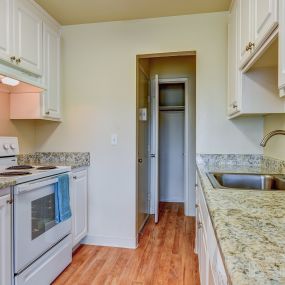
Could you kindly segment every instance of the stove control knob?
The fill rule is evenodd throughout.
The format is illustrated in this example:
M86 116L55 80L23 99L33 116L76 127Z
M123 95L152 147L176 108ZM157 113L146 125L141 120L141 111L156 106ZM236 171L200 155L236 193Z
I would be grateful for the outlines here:
M6 151L7 150L9 149L9 144L4 144L3 147Z
M10 146L11 150L15 150L16 148L15 144L10 144Z

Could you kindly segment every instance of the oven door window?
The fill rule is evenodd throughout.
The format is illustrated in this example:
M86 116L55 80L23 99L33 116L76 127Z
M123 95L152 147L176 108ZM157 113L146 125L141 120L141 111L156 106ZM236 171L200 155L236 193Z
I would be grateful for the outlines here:
M32 240L33 240L40 236L56 225L55 216L55 194L53 193L48 195L32 201L31 204L32 210L31 208L32 222L31 236Z

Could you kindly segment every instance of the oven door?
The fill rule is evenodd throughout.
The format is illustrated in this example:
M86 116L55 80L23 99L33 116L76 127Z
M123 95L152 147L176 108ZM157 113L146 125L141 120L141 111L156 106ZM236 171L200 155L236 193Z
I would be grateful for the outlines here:
M22 184L14 187L14 258L15 273L18 273L25 268L71 232L71 219L66 220L56 224L55 217L55 187L59 180L55 177Z

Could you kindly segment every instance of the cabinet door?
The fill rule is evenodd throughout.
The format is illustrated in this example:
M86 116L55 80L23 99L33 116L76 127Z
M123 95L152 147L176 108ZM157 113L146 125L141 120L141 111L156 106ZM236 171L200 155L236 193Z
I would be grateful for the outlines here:
M239 72L238 63L238 9L238 5L237 1L234 3L229 15L228 34L228 115L231 115L240 111L240 107L238 95L239 95L238 90L238 70Z
M280 94L281 96L285 96L285 0L280 0L279 3L279 87L281 91Z
M240 66L243 66L244 64L247 60L250 55L250 50L247 48L249 44L252 40L252 0L238 0L239 22L239 33L240 43L239 48Z
M201 233L200 240L199 259L200 280L201 285L208 285L209 271L209 261L207 249L206 240L203 227L205 225L202 225L200 229Z
M60 104L60 34L58 28L54 28L44 23L43 27L44 47L44 69L43 78L44 84L47 89L44 93L43 105L42 111L44 117L48 117L58 119L61 117Z
M87 192L88 188L87 183L87 170L81 170L83 171L73 172L72 179L72 197L73 219L72 232L73 234L73 246L79 243L87 234Z
M253 39L252 39L255 45L255 47L259 47L266 39L271 33L278 24L278 1L276 0L253 0Z
M21 68L37 75L42 75L42 40L43 42L42 33L42 21L40 16L37 12L33 5L29 2L25 0L15 0L14 14L15 32L15 47L16 61L17 65Z
M11 1L9 0L0 0L0 58L6 61L10 61L11 54L12 50L12 37L13 33L12 28L12 18Z
M10 195L0 197L0 284L10 285L12 281L12 250L11 243L12 245L11 228L11 206L9 203Z

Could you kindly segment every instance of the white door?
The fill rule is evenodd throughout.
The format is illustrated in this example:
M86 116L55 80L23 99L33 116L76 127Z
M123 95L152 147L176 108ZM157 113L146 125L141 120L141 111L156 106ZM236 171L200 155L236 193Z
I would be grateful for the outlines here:
M19 67L31 72L37 75L42 75L42 22L41 18L31 3L25 0L15 0L14 16L15 28L15 46L16 62Z
M239 22L240 44L239 53L240 59L240 63L241 67L245 63L247 59L250 54L250 50L248 48L249 44L252 40L252 0L239 0Z
M44 46L44 71L43 75L44 83L47 89L47 90L44 94L44 101L43 116L57 119L61 117L60 106L60 35L57 29L50 26L44 24L43 28Z
M10 196L11 195L8 195L0 197L0 284L11 285L12 280L12 247L11 243L12 239L11 234L11 229L12 225L11 218L11 205L9 204Z
M10 58L12 50L12 40L13 30L12 32L11 1L9 0L0 0L0 58L6 61L10 61L11 59Z
M87 182L87 170L83 170L81 171L73 172L72 175L71 200L72 198L72 232L73 246L77 245L87 234L87 212L88 204L87 206L88 200L87 193L88 189Z
M154 205L155 223L158 223L159 217L159 88L158 75L155 75L155 77L152 81L151 92L151 121L152 119L151 128L151 189L154 196Z
M253 11L254 15L253 17L254 21L253 28L253 41L255 45L255 47L260 46L266 39L278 24L278 1L276 0L253 0Z

